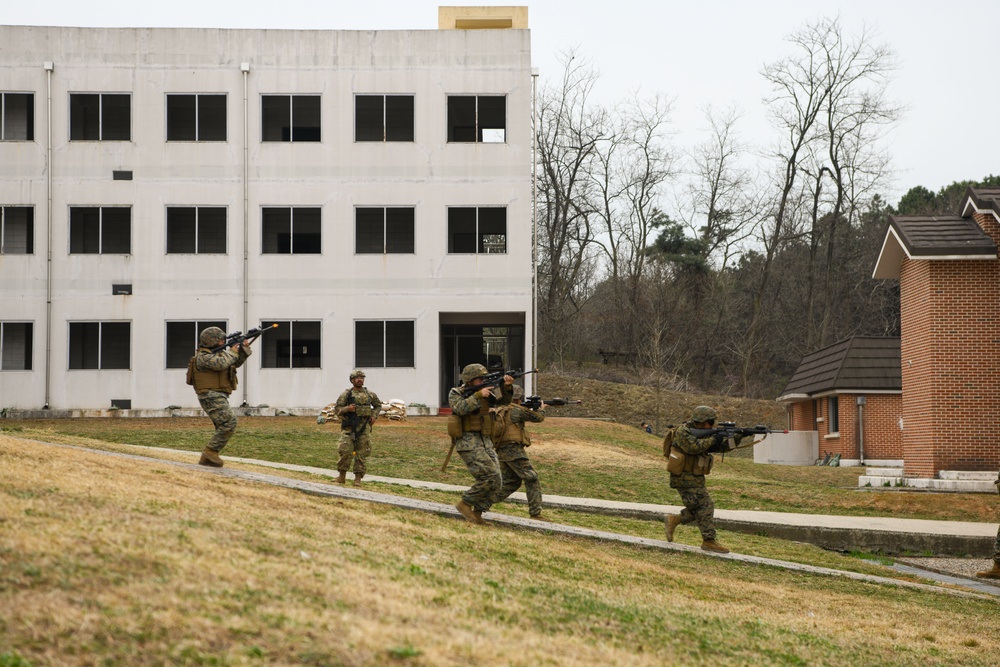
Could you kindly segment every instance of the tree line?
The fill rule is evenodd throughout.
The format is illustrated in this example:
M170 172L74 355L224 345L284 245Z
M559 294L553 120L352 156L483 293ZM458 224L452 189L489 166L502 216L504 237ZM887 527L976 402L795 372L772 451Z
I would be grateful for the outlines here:
M538 101L537 144L538 321L540 362L558 368L582 361L617 359L649 374L656 387L774 399L805 354L854 335L899 335L899 283L871 278L890 214L956 213L968 185L996 185L1000 179L991 176L978 183L955 183L936 194L920 186L910 189L894 208L882 196L893 174L883 138L904 112L886 93L896 66L893 51L868 33L848 34L837 19L822 19L791 34L788 55L764 66L761 72L772 92L764 101L775 131L771 146L749 146L739 138L741 114L736 108L706 111L707 139L692 150L680 151L670 142L670 99L658 93L605 105L592 100L598 74L590 62L574 53L565 54L560 80L543 85Z

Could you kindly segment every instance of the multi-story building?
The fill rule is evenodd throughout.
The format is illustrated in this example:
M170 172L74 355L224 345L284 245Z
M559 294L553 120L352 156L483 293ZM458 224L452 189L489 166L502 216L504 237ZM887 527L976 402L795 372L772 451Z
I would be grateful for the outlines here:
M231 331L278 323L255 344L232 403L289 408L320 407L337 398L354 366L366 370L369 385L383 396L438 408L467 362L519 368L532 359L532 128L533 84L526 8L441 8L440 29L395 31L124 29L0 26L0 408L38 409L103 408L157 409L198 406L184 375L201 329L212 324Z

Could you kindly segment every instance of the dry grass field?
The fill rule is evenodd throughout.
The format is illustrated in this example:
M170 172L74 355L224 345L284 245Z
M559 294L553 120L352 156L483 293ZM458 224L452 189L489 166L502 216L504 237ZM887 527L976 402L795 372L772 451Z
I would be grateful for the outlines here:
M771 665L993 665L1000 646L998 602L799 573L708 558L494 527L483 529L445 517L356 502L318 497L154 462L137 461L40 443L46 441L127 450L125 443L198 451L209 434L208 420L65 420L61 422L0 422L0 666L81 665ZM630 427L571 419L552 419L539 427L532 454L548 491L676 503L664 483L657 439ZM996 497L968 498L971 508L956 508L955 496L859 492L848 469L776 470L729 458L712 481L719 507L795 504L795 511L836 511L991 520ZM467 473L457 465L441 474L443 422L433 418L377 425L373 473L468 484ZM227 454L330 467L335 430L303 418L243 419ZM737 544L745 553L764 541L749 536Z

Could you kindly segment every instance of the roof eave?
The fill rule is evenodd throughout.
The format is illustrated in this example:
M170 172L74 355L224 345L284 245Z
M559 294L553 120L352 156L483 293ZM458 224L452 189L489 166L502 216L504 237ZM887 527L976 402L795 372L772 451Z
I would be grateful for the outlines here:
M873 272L872 277L876 279L899 279L901 266L903 258L911 258L910 254L898 233L890 223Z

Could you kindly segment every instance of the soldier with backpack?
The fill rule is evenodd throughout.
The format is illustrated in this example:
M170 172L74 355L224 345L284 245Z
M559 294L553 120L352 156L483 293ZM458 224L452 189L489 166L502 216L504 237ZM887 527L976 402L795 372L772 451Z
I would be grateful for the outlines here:
M486 525L481 515L492 506L501 487L502 481L499 463L492 441L492 415L490 408L498 402L493 393L493 387L484 384L484 377L489 373L483 364L469 364L463 368L461 375L462 385L451 389L448 400L453 413L448 422L448 432L455 450L466 465L475 482L463 495L456 508L469 521L478 525ZM504 374L500 403L511 403L513 377Z
M522 405L524 390L516 384L513 388L513 402L508 405L501 405L494 410L493 436L502 476L502 485L495 502L502 502L524 483L530 518L548 522L552 520L542 515L542 495L537 473L533 468L524 449L532 444L525 428L527 422L540 422L544 421L546 405L544 401L536 412Z
M691 429L712 429L717 419L717 412L709 406L698 406L693 411L690 419L675 429L669 430L664 441L664 454L668 459L668 471L670 475L670 487L678 490L685 508L679 513L664 516L667 542L672 542L677 525L697 523L703 538L702 549L719 553L728 553L729 549L717 541L714 520L714 503L706 488L705 476L712 470L713 458L709 450L723 441L721 433L699 438L691 433ZM733 437L738 442L743 436L737 435Z

